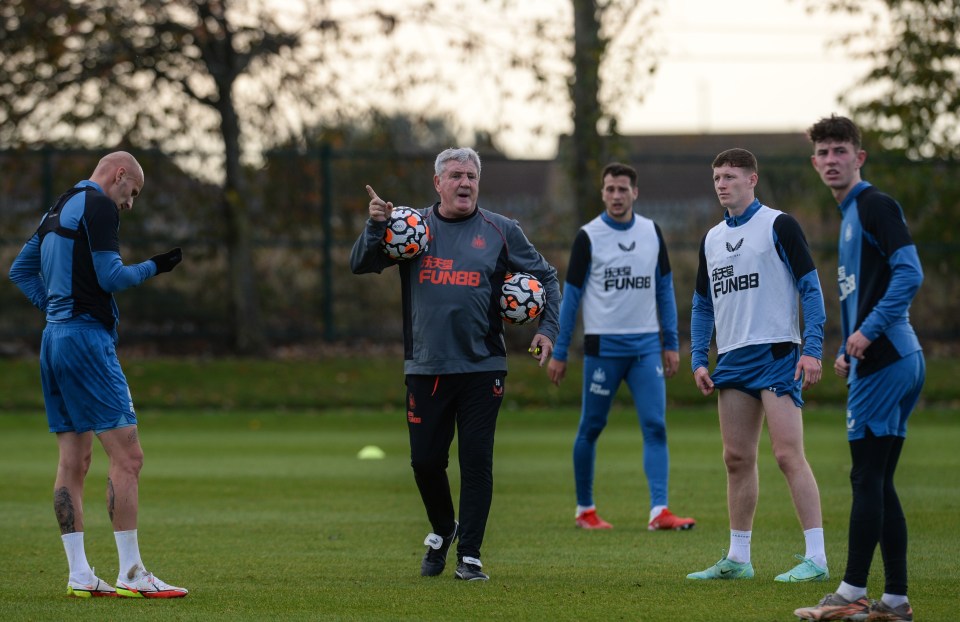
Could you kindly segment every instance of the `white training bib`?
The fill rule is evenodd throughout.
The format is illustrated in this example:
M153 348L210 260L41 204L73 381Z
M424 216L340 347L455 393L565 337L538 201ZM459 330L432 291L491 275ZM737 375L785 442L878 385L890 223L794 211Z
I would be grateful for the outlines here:
M731 228L723 221L711 229L706 236L704 248L709 275L710 289L709 293L714 307L718 354L753 344L788 342L800 343L799 320L799 296L792 273L778 253L774 241L773 222L783 212L763 206L743 225ZM793 304L783 307L786 300L792 300Z

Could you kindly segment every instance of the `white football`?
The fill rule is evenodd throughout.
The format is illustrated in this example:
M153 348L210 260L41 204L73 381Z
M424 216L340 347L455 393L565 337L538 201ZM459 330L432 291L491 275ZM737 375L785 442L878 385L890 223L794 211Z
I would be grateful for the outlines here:
M400 261L412 259L420 255L427 250L429 239L429 227L419 212L409 207L399 206L394 207L381 243L382 250L387 256L396 261Z
M537 318L542 313L546 303L546 296L544 287L538 279L529 273L516 272L505 276L500 298L500 314L505 322L516 325L522 325L530 322Z

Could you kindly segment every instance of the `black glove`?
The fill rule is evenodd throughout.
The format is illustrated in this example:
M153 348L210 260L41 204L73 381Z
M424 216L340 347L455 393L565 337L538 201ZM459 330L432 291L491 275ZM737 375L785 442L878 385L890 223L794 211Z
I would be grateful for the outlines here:
M155 264L157 268L157 274L168 272L172 270L175 266L181 262L182 258L182 252L180 246L165 253L154 256L150 258Z

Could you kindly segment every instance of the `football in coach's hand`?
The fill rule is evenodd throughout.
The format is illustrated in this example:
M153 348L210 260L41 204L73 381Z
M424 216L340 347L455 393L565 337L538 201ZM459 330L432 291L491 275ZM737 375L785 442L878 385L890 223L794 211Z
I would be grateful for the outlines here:
M500 314L505 322L516 325L521 325L531 322L541 314L546 304L546 296L544 288L541 282L531 274L522 272L515 272L506 274L502 289L500 299Z
M417 257L427 250L429 238L429 227L419 212L409 207L400 206L394 207L381 243L382 250L387 256L396 261L408 260Z

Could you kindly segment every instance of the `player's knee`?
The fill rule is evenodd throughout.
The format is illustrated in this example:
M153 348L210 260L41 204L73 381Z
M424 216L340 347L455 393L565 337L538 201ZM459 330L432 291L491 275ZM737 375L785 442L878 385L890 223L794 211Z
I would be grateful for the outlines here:
M605 427L605 424L601 424L582 424L578 430L578 434L577 435L578 439L592 443L596 442Z
M143 467L144 461L144 454L139 448L135 450L124 452L120 455L113 457L113 462L115 467L135 477L138 477Z
M449 461L445 460L440 461L427 459L415 459L411 461L411 466L415 474L428 475L446 471Z
M646 444L666 444L666 428L661 421L656 423L648 424L643 424L642 429L643 437Z
M743 452L735 449L725 448L723 455L724 462L727 472L734 473L752 470L756 468L757 463L755 454L747 452Z
M810 469L802 451L791 447L786 448L774 448L774 456L780 470L787 475L797 472Z
M92 452L67 456L61 456L58 465L59 473L66 478L75 479L82 481L88 473L92 459Z
M58 466L58 479L65 482L76 483L82 484L89 470L90 462L82 463L67 463L61 462Z
M144 465L144 456L142 452L138 452L136 455L131 457L131 470L135 472L138 476Z

